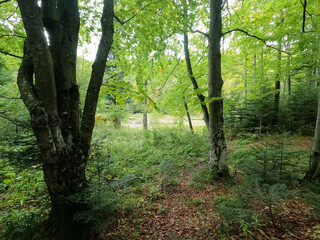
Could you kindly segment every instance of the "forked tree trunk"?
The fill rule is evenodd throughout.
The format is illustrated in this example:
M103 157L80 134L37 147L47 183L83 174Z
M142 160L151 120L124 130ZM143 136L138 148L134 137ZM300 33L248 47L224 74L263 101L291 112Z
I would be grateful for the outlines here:
M209 41L209 52L208 56L209 62L209 75L208 79L209 93L209 128L210 158L209 163L213 169L217 170L219 176L229 175L227 161L227 148L224 134L223 105L222 92L223 82L221 72L221 58L220 45L222 34L222 21L221 17L222 5L222 0L210 0L210 18Z
M88 227L83 223L74 221L75 214L88 209L86 204L74 201L69 197L86 189L86 180L85 171L88 158L95 118L95 114L98 97L104 74L107 59L113 40L113 0L104 0L104 8L101 21L102 27L102 35L95 60L93 64L91 77L87 93L81 126L80 127L79 92L76 80L76 67L78 39L80 20L77 0L43 0L40 8L37 0L17 0L27 36L24 46L24 56L18 74L18 84L21 97L30 114L33 129L42 156L44 176L51 201L51 216L62 239L82 240ZM48 35L49 44L48 45L44 29Z

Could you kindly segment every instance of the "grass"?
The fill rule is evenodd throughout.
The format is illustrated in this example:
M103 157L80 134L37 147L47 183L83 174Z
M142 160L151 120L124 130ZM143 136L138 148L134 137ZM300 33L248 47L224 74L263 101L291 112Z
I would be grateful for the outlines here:
M229 186L223 186L212 182L210 171L204 167L208 160L208 133L204 127L195 127L195 134L191 133L187 127L158 127L147 130L124 127L116 129L110 125L97 121L95 128L91 155L88 165L87 175L93 187L95 197L102 201L92 201L97 204L95 214L109 209L109 205L125 216L131 216L131 218L119 218L119 215L115 215L116 229L121 236L128 234L133 238L138 238L144 229L134 218L142 222L156 214L163 218L172 215L172 206L166 200L170 195L179 194L174 192L183 185L183 191L188 191L192 196L183 195L178 199L172 199L172 201L179 201L181 206L185 205L201 214L202 219L209 218L208 222L214 221L214 215L210 215L212 210L211 206L227 202L229 198L228 192ZM38 224L43 215L39 214L39 209L47 209L47 197L41 171L37 169L30 169L20 172L13 166L8 166L1 171L1 188L0 197L6 200L1 206L1 211L4 213L0 219L1 236L8 236L13 233L12 224L19 222L26 226L26 235L35 228L31 227ZM234 139L228 142L228 146L232 151L229 156L230 167L235 176L247 174L246 170L241 167L244 163L251 161L254 154L253 147L258 146L265 146L261 143L269 142L274 144L281 136L254 136L256 137ZM288 164L286 168L293 179L301 178L306 169L308 152L307 147L310 140L300 136L284 136L283 156ZM307 200L316 210L318 206L316 201L311 201L320 193L316 192L306 192L300 196L307 195ZM99 231L106 226L99 222L99 227L95 230ZM18 228L20 236L23 231L23 226ZM112 201L109 197L116 198L118 202ZM134 231L129 234L130 230L131 223ZM189 179L185 178L186 173L194 173L188 175ZM195 225L200 219L194 218ZM42 198L38 197L40 191ZM15 210L10 212L9 208ZM108 193L112 190L113 194Z

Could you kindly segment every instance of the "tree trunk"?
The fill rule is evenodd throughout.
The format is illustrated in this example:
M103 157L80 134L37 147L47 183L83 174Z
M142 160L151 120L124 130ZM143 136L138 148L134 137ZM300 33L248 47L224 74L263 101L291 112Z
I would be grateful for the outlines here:
M280 84L279 75L277 75L276 79L278 80L275 83L275 87L274 104L274 111L273 120L272 124L276 126L278 125L279 119L279 113L280 97L280 88L281 88Z
M183 96L183 99L184 107L186 111L188 122L190 130L192 133L194 132L192 123L188 107L188 104L187 104L185 96Z
M222 90L223 82L221 74L221 55L220 48L222 33L222 21L221 16L222 4L222 0L210 0L210 18L209 41L209 52L208 56L209 62L209 75L208 79L209 93L209 128L210 158L209 163L219 176L229 175L227 161L227 150L224 133L223 107Z
M184 32L184 48L186 64L188 72L188 74L194 89L200 102L204 118L203 118L205 123L207 127L208 130L209 128L209 114L208 109L205 102L205 97L203 94L199 93L199 87L196 78L194 77L190 59L189 47L188 38L188 33L186 32Z
M69 198L76 193L82 192L86 187L86 179L85 172L91 141L99 92L103 77L107 59L113 40L113 0L104 0L104 7L101 21L102 27L102 35L96 57L92 69L91 77L87 93L81 126L80 127L79 95L78 86L76 80L76 67L78 39L80 20L77 0L65 0L59 1L43 0L40 8L36 0L17 0L27 36L24 46L24 56L18 74L18 84L21 97L30 114L32 126L42 156L44 176L51 201L51 218L62 238L68 240L76 240L83 239L89 227L84 223L74 221L75 215L83 210L87 210L89 206L82 202L77 202ZM44 28L48 34L49 44L47 43Z
M279 122L279 115L280 97L281 85L280 81L281 77L281 51L278 51L278 67L276 77L275 86L274 105L274 111L272 125L277 126L278 126ZM278 48L281 50L281 42L280 40Z
M144 107L145 107L143 115L143 125L144 129L146 129L147 131L148 127L148 123L147 112L147 103L148 101L146 97L144 99ZM144 89L147 95L147 86L148 82L147 79L144 83L144 88L146 89Z
M307 172L304 178L310 181L313 180L320 180L320 89L319 87L318 98L318 104L316 125L313 143L309 161L309 167Z
M315 180L320 180L320 89L318 86L318 103L317 116L316 125L313 143L312 150L310 155L308 171L304 178L310 181ZM320 76L319 72L319 68L318 67L317 76L318 77Z
M244 103L246 107L247 101L247 81L248 83L247 74L247 54L245 54L244 69Z
M254 54L253 61L254 72L253 77L254 83L256 83L257 75L257 63L256 65L257 58L256 54Z

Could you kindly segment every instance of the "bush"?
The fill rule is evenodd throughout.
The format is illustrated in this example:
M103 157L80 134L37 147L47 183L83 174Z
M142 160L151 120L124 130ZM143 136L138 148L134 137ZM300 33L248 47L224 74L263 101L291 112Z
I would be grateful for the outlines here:
M212 168L208 167L210 166L206 166L199 169L192 174L191 183L190 181L190 186L199 189L204 188L205 184L208 184L213 182L215 177L215 175L213 172Z
M235 232L239 230L243 231L245 234L257 229L262 226L270 223L279 230L283 230L283 225L281 213L283 212L283 203L294 196L294 192L288 190L284 184L275 184L271 185L267 184L261 184L261 180L254 177L249 177L240 185L235 187L234 190L236 197L232 199L225 201L214 207L218 215L221 219L221 230L224 232Z
M18 210L10 209L1 215L0 220L1 225L0 238L4 240L41 240L50 239L44 236L44 226L42 222L42 218L43 214L41 210L32 211L22 210Z

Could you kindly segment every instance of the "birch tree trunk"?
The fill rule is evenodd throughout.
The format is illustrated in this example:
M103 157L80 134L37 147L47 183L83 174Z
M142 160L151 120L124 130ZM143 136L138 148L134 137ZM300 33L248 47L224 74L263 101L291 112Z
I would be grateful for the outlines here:
M100 87L103 79L107 59L113 40L113 0L104 0L104 7L101 20L102 28L102 35L94 63L92 67L92 72L85 102L82 121L80 126L79 93L76 77L76 69L77 51L80 20L77 0L42 0L40 8L37 0L18 0L18 3L27 37L24 46L24 56L18 74L18 84L21 97L30 114L32 126L41 153L44 176L51 201L51 217L54 221L56 227L63 239L83 239L87 229L85 224L73 221L75 214L89 208L86 204L73 202L69 197L86 189L86 181L85 170L88 158L95 118L95 114ZM49 44L48 45L44 29L48 35Z
M223 107L222 90L223 82L221 72L221 55L220 48L222 33L222 21L221 17L222 5L222 0L210 0L210 18L209 41L209 52L208 56L209 62L209 75L208 79L209 93L209 135L210 151L209 155L210 157L209 163L217 172L219 176L229 175L227 161L227 148L224 133Z

